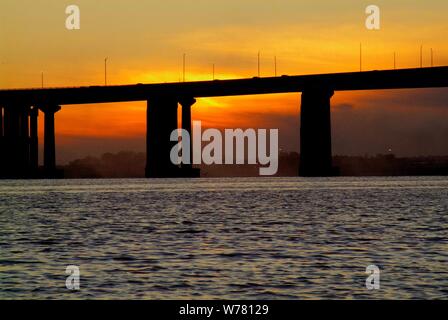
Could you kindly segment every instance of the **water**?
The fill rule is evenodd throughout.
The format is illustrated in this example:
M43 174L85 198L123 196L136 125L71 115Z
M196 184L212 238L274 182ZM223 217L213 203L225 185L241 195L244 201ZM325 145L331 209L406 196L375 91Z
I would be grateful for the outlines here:
M293 299L448 298L448 178L414 178L331 178L327 179L273 178L146 180L71 180L49 181L0 181L0 299ZM65 288L66 265L79 265L81 274L81 291L70 291ZM366 266L376 264L381 270L380 290L366 290Z

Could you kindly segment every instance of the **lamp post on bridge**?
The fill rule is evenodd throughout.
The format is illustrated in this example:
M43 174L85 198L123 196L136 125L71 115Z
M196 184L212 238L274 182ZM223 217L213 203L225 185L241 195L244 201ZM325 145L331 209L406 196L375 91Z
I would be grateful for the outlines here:
M105 86L107 86L107 62L108 58L107 56L104 60L104 70L105 82Z

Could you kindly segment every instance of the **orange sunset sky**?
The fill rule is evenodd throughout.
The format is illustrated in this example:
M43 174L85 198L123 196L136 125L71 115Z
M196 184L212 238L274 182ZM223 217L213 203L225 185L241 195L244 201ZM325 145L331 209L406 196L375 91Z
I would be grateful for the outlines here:
M430 49L434 51L434 65L448 65L448 0L413 1L409 0L305 0L217 0L213 1L195 0L101 0L97 1L1 0L0 5L0 88L41 87L41 72L44 72L44 87L104 85L104 59L108 56L108 84L176 82L182 78L182 55L186 53L186 80L212 80L212 67L215 63L215 78L222 79L252 77L257 75L257 53L261 52L261 76L274 76L274 55L277 59L278 75L287 75L359 71L359 43L363 48L363 70L392 69L395 51L397 68L420 67L420 46L423 45L423 64L430 67ZM396 155L448 155L448 89L443 89L336 93L332 100L333 154L367 154L386 153L390 148ZM145 151L145 102L72 106L65 106L56 116L57 151L59 164L79 157L123 150ZM203 127L232 128L279 128L280 146L283 150L298 151L300 98L298 94L199 99L193 109L193 120L203 120ZM365 28L365 8L372 3L381 8L381 30L371 32ZM81 30L66 30L66 7L72 4L78 5L81 13ZM41 143L43 123L42 115L40 121Z

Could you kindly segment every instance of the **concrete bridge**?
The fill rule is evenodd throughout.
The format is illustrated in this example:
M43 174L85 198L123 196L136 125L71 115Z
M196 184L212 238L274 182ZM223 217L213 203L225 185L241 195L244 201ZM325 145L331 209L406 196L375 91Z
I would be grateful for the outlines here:
M175 142L170 142L170 133L178 127L177 111L179 103L182 108L182 127L191 133L191 108L195 102L195 98L210 97L301 92L301 125L300 136L301 142L299 175L304 176L332 176L331 123L330 101L335 91L448 87L448 67L424 68L295 76L225 80L156 84L143 84L116 86L96 86L68 88L0 90L0 155L0 178L30 178L37 177L38 169L38 109L44 113L44 168L45 178L57 177L56 165L54 115L65 105L137 101L147 101L147 156L146 177L166 177L193 176L198 173L189 166L177 167L170 162L170 151Z

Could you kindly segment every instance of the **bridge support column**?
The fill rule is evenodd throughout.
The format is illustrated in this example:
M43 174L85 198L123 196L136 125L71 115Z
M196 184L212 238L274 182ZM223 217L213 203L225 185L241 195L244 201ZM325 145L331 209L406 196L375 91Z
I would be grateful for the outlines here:
M55 129L55 113L59 111L61 107L57 105L50 105L39 108L44 112L44 172L46 178L57 178L56 162Z
M0 139L2 139L4 135L3 132L3 123L4 119L3 112L4 109L1 105L0 107Z
M169 97L153 97L148 100L147 109L147 161L145 174L147 178L161 178L174 177L178 176L180 172L180 168L171 162L170 156L171 150L179 142L175 141L170 141L170 137L173 130L177 130L178 126L178 119L177 115L178 103L177 99Z
M30 151L29 128L29 119L30 107L20 109L20 114L20 157L19 155L20 161L20 166L25 177L29 177L30 171Z
M0 106L0 155L1 153L0 160L0 177L1 179L4 175L5 167L5 160L7 153L6 149L5 148L4 129L4 110L3 106Z
M190 155L189 159L190 164L183 164L182 166L187 169L191 169L192 168L193 158L192 138L192 124L191 109L192 105L197 101L193 98L184 98L179 101L182 107L182 117L181 121L182 125L182 129L188 132L190 137L190 141L189 150Z
M193 143L192 126L192 122L191 109L193 105L197 101L192 97L182 97L179 102L182 107L182 129L188 132L190 137L189 154L190 154L189 161L190 164L182 164L182 175L185 177L200 177L200 169L196 168L193 168Z
M322 87L316 86L304 90L301 97L301 125L300 136L301 145L299 175L308 177L329 176L333 175L332 162L331 127L331 118L330 101L334 91L324 86Z
M11 105L3 108L3 131L2 154L2 158L1 177L6 178L11 178L15 179L28 177L29 171L29 138L28 125L29 107L18 105Z
M17 109L13 106L6 106L4 110L4 148L5 152L4 157L4 168L2 176L5 178L14 178L18 175L19 171L18 164L20 159L18 157L19 152L17 148L19 143L18 142L20 134L20 127L19 114Z
M30 111L30 162L30 166L31 176L36 177L38 173L38 116L39 110L35 105Z

